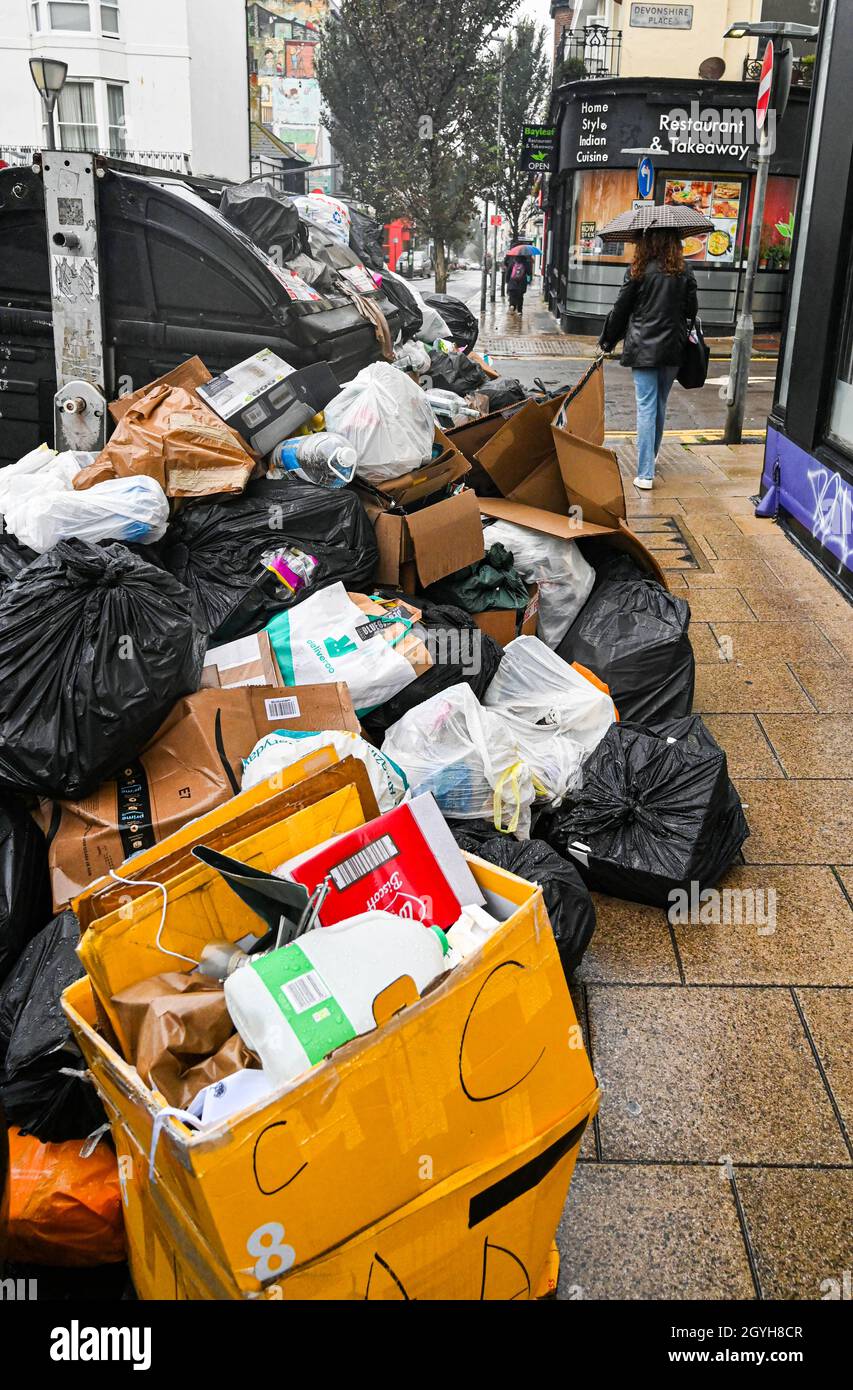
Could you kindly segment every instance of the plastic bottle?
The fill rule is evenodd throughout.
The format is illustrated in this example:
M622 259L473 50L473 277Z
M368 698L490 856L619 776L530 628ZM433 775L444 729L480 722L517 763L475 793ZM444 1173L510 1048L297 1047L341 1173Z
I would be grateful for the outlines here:
M277 445L272 455L272 466L286 473L291 473L314 484L331 488L341 487L351 482L355 473L358 460L356 451L342 435L329 432L318 432L288 439Z
M376 1027L372 1006L377 996L402 975L411 976L420 992L445 970L446 937L438 927L431 927L381 911L371 911L331 926L309 931L285 947L255 958L227 978L224 987L226 1004L240 1037L258 1057L272 1084L282 1085L322 1061L334 1048Z

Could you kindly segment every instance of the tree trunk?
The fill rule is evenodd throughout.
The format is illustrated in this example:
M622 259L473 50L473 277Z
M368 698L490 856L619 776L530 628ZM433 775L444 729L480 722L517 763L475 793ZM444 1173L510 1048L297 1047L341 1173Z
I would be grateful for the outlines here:
M445 245L441 239L435 238L435 292L444 295L447 291L447 266Z

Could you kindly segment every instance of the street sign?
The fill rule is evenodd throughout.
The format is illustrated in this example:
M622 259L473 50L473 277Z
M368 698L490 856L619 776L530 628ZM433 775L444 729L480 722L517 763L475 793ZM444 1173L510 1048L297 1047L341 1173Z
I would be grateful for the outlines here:
M654 182L654 167L649 157L645 155L639 160L637 170L637 185L640 198L645 199L649 197L652 191Z
M766 46L759 83L758 94L756 105L756 126L759 133L763 130L766 121L772 93L773 83L774 53L774 45L771 39Z
M519 168L529 173L550 173L552 169L555 127L526 124L522 126Z
M496 215L492 214L490 218L490 225L497 227L502 225L502 219L501 215Z

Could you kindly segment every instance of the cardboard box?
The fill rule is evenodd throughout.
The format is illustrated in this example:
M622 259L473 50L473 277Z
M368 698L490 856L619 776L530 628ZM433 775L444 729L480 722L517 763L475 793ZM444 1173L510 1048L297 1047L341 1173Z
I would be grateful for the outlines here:
M471 466L440 428L436 427L434 440L441 448L440 455L419 469L386 481L381 489L369 490L379 493L404 509L430 496L459 481L469 473Z
M655 559L627 525L623 485L616 455L599 442L604 439L604 390L602 362L595 362L567 396L544 402L529 401L491 433L476 453L476 462L500 497L483 496L479 503L482 514L569 540L598 539L631 555L638 564L666 588L666 577Z
M204 1132L193 1132L176 1118L162 1119L163 1103L103 1035L90 978L66 989L62 1003L111 1122L124 1180L130 1260L135 1285L142 1298L504 1299L534 1297L553 1274L552 1243L584 1129L597 1108L598 1097L539 888L471 856L466 857L490 910L503 922L485 946L380 1029L353 1040L294 1083ZM131 904L132 919L86 935L80 949L94 942L117 987L180 964L155 950L160 913L158 896ZM210 889L199 878L194 885L170 890L164 938L192 956L221 924L210 911ZM317 844L328 831L329 809L324 802L283 822L293 854ZM269 843L253 852L266 860L281 847ZM232 940L244 927L227 922Z
M281 674L266 631L261 632L213 647L208 648L202 673L201 688L228 689L240 686L283 686Z
M494 608L470 615L478 628L504 647L519 635L536 636L539 606L539 593L538 586L534 584L529 586L529 599L519 624L519 610L515 609L499 610Z
M94 880L119 867L129 856L150 848L182 826L234 797L241 788L242 762L259 739L284 723L282 701L297 701L301 712L286 723L288 728L358 727L347 690L322 685L314 696L312 686L293 691L248 687L222 691L204 690L178 701L161 727L137 757L89 796L75 801L41 800L37 817L49 841L48 853L54 904L58 910ZM319 717L338 723L316 724Z
M415 593L423 587L482 559L485 553L479 503L474 493L466 489L459 494L409 513L389 509L389 505L373 497L363 496L365 508L374 526L380 557L374 579L379 584L392 585L408 593Z
M196 820L120 866L121 884L106 876L96 880L71 902L83 929L148 891L151 882L165 882L194 866L192 850L201 843L222 852L298 810L311 806L349 783L356 787L365 820L380 814L367 770L361 759L349 757L338 760L332 744L303 759Z
M233 428L240 431L260 454L266 455L324 408L340 392L340 386L329 365L321 361L296 371L269 349L264 349L213 379L198 385L197 392L212 410Z

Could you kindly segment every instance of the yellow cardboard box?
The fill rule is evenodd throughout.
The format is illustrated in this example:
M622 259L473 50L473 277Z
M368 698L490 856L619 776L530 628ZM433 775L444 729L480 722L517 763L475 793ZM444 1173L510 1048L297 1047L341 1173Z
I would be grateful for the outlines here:
M65 992L62 1002L113 1124L126 1193L130 1255L136 1286L144 1297L419 1298L508 1298L540 1293L551 1269L552 1241L584 1127L597 1108L598 1096L539 888L471 856L468 861L493 913L506 920L484 947L381 1029L353 1040L303 1077L258 1105L200 1133L173 1117L162 1120L163 1103L99 1032L92 982L84 977ZM132 905L134 925L101 940L100 962L117 987L154 972L152 946L160 915L143 899ZM317 843L329 830L328 810L313 807L285 822L290 855ZM181 942L206 936L208 884L185 885ZM163 1126L152 1157L154 1121ZM227 921L232 940L246 929ZM170 934L172 898L165 925Z

